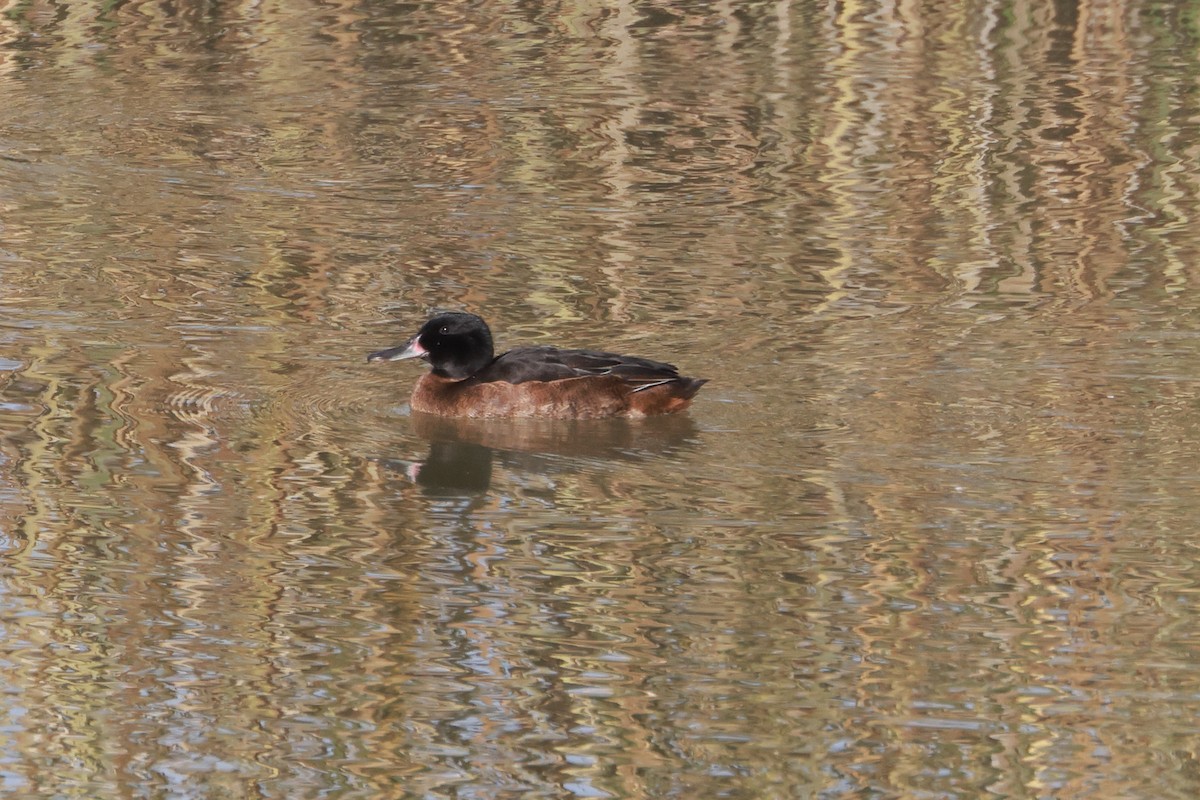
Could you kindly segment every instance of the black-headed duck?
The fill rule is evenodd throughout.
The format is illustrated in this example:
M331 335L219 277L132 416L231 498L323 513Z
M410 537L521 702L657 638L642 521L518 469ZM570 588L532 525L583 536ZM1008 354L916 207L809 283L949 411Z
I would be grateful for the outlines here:
M418 333L401 346L368 354L368 362L424 358L433 368L419 379L411 396L411 407L416 411L445 416L472 417L533 417L574 419L606 417L636 417L677 412L686 408L706 380L681 376L672 364L600 351L539 346L517 347L496 357L490 330L483 319L473 314L456 312L439 314L426 322Z

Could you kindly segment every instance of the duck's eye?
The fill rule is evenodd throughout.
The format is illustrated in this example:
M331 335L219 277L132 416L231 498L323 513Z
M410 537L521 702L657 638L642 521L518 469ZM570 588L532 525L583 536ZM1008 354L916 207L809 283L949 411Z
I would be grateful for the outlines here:
M449 332L449 328L448 326L444 326L440 329L439 333L443 335L447 335Z

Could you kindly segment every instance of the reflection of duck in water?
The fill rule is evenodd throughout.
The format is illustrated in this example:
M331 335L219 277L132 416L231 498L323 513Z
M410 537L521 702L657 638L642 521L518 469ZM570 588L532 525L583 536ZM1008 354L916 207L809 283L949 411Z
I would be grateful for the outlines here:
M606 460L638 460L659 458L673 450L696 444L700 429L688 415L672 415L636 420L576 420L530 419L502 420L437 417L429 414L413 413L410 419L411 431L431 443L450 442L479 445L509 454L526 454L545 457L598 458Z
M488 490L491 481L493 452L490 448L467 442L445 441L435 441L430 443L429 455L423 460L414 462L387 459L382 462L386 467L403 472L409 480L421 487L428 494L436 496L468 496L482 494Z
M519 347L495 357L490 329L480 317L466 313L447 313L433 317L405 345L369 354L368 362L423 358L431 363L433 370L420 378L410 401L414 410L449 417L537 417L567 419L607 417L635 417L671 413L686 409L705 380L681 376L673 365L641 358L597 351L561 349L547 346Z
M509 420L449 418L415 412L410 419L412 432L429 442L428 455L421 461L384 460L388 467L401 472L431 496L473 496L488 491L494 463L513 475L547 475L594 471L598 464L614 461L633 462L658 459L678 449L696 445L700 431L688 415L672 415L639 420L583 420L525 419Z

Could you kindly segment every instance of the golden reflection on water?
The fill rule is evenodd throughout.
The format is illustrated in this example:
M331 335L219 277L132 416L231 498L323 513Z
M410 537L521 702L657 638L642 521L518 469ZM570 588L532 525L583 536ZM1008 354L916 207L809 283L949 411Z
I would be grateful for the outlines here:
M1195 19L1183 6L1156 2L1028 3L929 1L886 6L792 2L533 6L385 3L0 5L0 589L1 787L21 797L471 797L1194 796L1196 785L1194 458L1197 443L1194 128ZM484 313L503 346L536 340L664 357L711 381L688 416L631 424L473 423L422 418L404 405L418 367L366 368L364 353L443 306Z

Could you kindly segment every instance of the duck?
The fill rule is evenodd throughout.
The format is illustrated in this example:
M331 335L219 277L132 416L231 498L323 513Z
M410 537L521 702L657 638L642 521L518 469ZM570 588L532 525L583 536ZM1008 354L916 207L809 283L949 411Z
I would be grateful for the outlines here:
M450 312L433 315L405 344L367 354L368 363L423 359L432 366L414 386L410 403L414 411L446 417L584 419L610 417L640 417L681 412L708 380L682 376L674 365L639 357L586 349L566 349L550 346L521 346L495 356L492 332L481 316L464 312Z

